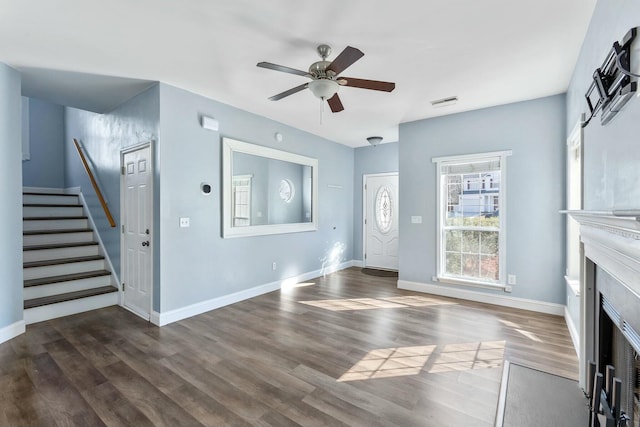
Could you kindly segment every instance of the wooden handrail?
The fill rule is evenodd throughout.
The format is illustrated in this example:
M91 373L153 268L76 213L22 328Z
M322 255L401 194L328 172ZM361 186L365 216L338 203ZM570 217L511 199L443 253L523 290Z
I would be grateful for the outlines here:
M73 137L73 141L75 145L81 160L91 182L95 192L98 198L108 220L111 227L116 227L116 223L110 211L99 187L86 159L82 149L79 142Z

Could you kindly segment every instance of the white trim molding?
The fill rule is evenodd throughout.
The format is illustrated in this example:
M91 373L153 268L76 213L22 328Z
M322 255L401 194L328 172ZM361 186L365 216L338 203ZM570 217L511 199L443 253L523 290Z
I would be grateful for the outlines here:
M581 354L580 353L580 336L576 325L571 316L569 312L568 307L565 306L564 311L564 316L566 324L568 329L577 355Z
M335 265L329 266L325 266L321 269L305 273L285 279L272 282L250 288L183 307L163 312L152 311L150 317L150 322L160 327L219 308L239 302L284 288L302 282L329 274L341 270L352 267L359 262L351 260Z
M0 330L0 344L4 342L8 341L26 332L26 324L24 320L19 320L21 321L16 322L1 329Z
M398 280L398 288L401 289L466 300L526 310L554 315L563 316L565 305L508 296L485 293L469 290L432 284L415 282L403 280Z

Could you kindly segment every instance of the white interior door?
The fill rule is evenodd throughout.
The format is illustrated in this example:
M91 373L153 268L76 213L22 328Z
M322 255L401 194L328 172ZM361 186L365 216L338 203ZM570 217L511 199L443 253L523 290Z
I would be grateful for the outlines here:
M364 246L365 250L364 263L365 267L392 270L398 270L398 246L399 242L398 223L398 173L388 174L364 175L364 205L365 219Z
M152 180L153 172L150 146L123 153L123 193L122 216L123 233L122 280L124 288L123 303L125 307L144 318L149 319L150 315L152 292L152 252L151 248L152 212Z

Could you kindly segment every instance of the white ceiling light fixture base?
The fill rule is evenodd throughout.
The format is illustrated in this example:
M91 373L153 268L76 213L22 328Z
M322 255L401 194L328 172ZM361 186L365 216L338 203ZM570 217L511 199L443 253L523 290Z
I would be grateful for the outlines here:
M316 79L309 82L308 87L313 94L318 98L325 100L329 99L335 95L338 91L339 85L336 81L327 79Z
M383 139L383 137L379 136L371 136L366 138L370 145L375 146L381 143Z

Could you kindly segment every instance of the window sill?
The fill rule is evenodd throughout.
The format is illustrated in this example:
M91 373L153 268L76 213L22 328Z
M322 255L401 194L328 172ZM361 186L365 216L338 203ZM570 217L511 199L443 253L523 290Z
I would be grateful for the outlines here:
M489 282L476 281L447 277L439 277L435 276L431 279L435 282L439 282L449 284L481 288L487 289L504 291L506 287L504 284Z

